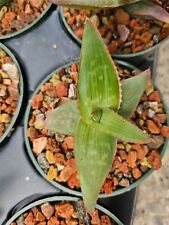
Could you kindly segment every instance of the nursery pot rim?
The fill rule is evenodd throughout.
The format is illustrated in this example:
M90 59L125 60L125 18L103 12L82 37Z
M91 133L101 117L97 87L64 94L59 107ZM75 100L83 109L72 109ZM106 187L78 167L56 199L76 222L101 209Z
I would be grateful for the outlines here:
M38 93L42 85L46 83L56 72L63 68L65 68L73 64L73 63L77 63L79 62L78 58L71 61L71 62L57 68L44 79L42 81L37 87L34 92L30 99L29 103L27 106L24 121L24 137L28 154L33 164L38 172L51 184L57 188L67 193L77 196L82 196L82 195L81 191L74 190L56 181L50 180L48 180L47 176L41 168L34 155L28 138L27 133L29 118L31 110L31 101L34 96ZM110 194L108 194L100 193L98 198L105 198L119 195L128 191L129 191L134 188L147 178L154 170L150 168L137 180L135 181L127 187L122 187L115 190ZM120 60L115 60L118 64L124 67L126 67L132 70L138 69L138 68L130 64L131 63L124 62ZM165 138L164 143L161 147L160 155L161 157L162 158L167 148L168 140L169 139ZM167 125L169 125L169 118L167 108L165 103L162 97L162 102L164 106L164 110L167 115Z
M80 199L78 197L66 196L55 196L51 197L43 198L32 203L27 205L17 212L7 221L6 225L9 225L15 220L22 214L33 207L40 205L46 202L50 202L65 201L75 202ZM107 215L115 222L119 225L124 225L115 215L108 210L101 206L97 204L96 203L96 208L100 211Z
M12 38L19 35L23 33L29 29L30 29L39 22L42 18L48 11L50 8L52 4L50 3L48 3L48 5L44 11L43 9L43 11L40 15L39 17L38 17L33 21L29 24L27 25L22 29L18 31L14 32L10 34L4 35L0 35L0 40L4 40L7 39Z
M164 42L168 40L169 36L159 42L153 46L149 48L139 52L136 53L124 54L119 53L121 54L114 53L116 54L112 54L112 57L122 59L120 60L125 60L127 61L129 59L134 59L132 58L143 56L151 53L158 48L159 48L160 45L164 43ZM80 45L82 44L82 40L76 36L72 29L70 27L67 23L67 22L63 14L63 11L64 7L60 6L59 7L59 16L61 20L62 23L63 21L63 24L70 35L71 36L72 36L75 41Z
M19 98L17 102L17 108L13 116L12 115L12 119L7 128L3 134L0 138L0 143L7 137L14 125L16 121L20 111L23 99L24 86L23 79L22 71L21 70L18 62L14 55L5 45L0 42L0 48L6 52L8 56L9 55L12 58L13 62L17 67L19 76Z

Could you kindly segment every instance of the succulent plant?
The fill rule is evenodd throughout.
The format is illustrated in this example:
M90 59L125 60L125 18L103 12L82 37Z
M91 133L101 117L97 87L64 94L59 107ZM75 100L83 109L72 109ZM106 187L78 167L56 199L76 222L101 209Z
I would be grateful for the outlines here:
M86 22L82 44L80 63L80 68L78 84L78 95L77 100L71 100L48 113L46 121L46 126L50 131L75 136L75 147L74 152L81 185L82 192L84 201L88 210L93 211L99 192L109 170L111 166L112 159L116 152L116 145L117 139L133 142L141 143L149 141L149 137L130 121L129 122L130 117L136 108L139 102L141 96L144 91L149 79L149 69L136 76L122 81L120 83L117 69L101 37L93 23L89 19Z
M144 16L151 17L155 19L159 20L165 23L169 23L169 13L164 9L150 0L98 0L49 0L49 2L59 5L63 6L72 7L80 9L106 9L113 8L121 6L124 6L125 10L129 12L131 15Z

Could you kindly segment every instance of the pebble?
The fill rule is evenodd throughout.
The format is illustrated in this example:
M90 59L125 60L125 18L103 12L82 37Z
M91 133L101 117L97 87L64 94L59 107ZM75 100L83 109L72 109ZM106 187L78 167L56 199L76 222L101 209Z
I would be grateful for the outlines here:
M68 98L76 99L77 97L77 93L75 84L70 84L68 94Z
M158 126L151 120L147 120L146 122L148 130L153 134L159 134L160 132L160 130Z
M54 213L54 207L49 203L45 203L41 205L41 210L44 215L47 219L51 219L50 218Z
M119 183L120 186L125 187L129 186L130 184L128 179L124 178L122 178Z
M45 156L45 153L40 153L37 158L37 160L40 166L43 170L47 172L47 170L48 170L50 165Z
M38 155L39 154L44 150L47 143L47 137L40 137L42 138L38 138L33 141L33 152Z

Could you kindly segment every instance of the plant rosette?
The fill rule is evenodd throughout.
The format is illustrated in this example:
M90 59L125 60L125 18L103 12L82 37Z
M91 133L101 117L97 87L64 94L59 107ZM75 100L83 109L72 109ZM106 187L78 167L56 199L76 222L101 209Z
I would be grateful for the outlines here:
M18 116L21 107L23 96L23 80L21 71L18 63L15 57L12 53L7 47L0 43L0 143L8 136L9 136L12 131L12 128Z
M13 37L22 33L30 28L38 22L46 13L49 9L51 5L48 1L49 0L28 0L24 1L18 0L13 0L9 1L7 0L3 0L1 1L0 2L0 39L4 39Z
M74 101L77 97L77 84L78 80L79 64L76 62L58 69L47 77L36 90L27 108L25 120L25 129L24 127L26 145L29 155L33 163L42 176L46 178L53 185L69 193L81 196L80 188L80 184L77 173L73 151L74 147L74 137L70 136L66 136L58 133L55 134L49 131L45 127L45 120L47 112L56 108L64 104L73 99ZM135 187L143 181L152 171L161 168L161 159L166 149L167 141L164 137L169 135L169 130L167 126L167 120L166 109L161 98L159 91L152 85L149 85L144 93L136 110L133 114L132 119L137 126L152 137L153 141L148 144L133 144L125 142L118 142L116 155L112 164L111 170L108 175L103 185L99 196L101 197L114 196L125 192ZM120 75L120 79L124 79L132 77L136 74L135 68L129 64L118 61L118 70ZM62 122L66 125L66 120Z
M34 202L28 205L15 214L5 225L16 225L22 223L23 225L32 224L46 225L46 224L50 225L54 224L59 225L73 225L88 224L95 225L93 224L112 225L123 225L116 216L101 206L97 204L95 211L91 214L87 213L83 203L79 198L75 197L59 196L50 197L40 200Z
M160 6L156 5L158 8L156 12L160 16L155 19L151 17L146 17L147 15L143 16L145 12L146 13L151 15L151 12L156 10L150 7L144 6L143 14L142 16L142 12L137 17L134 12L141 8L141 7L132 8L131 5L120 7L115 9L101 10L90 10L84 9L80 10L71 8L66 8L60 7L60 17L63 23L67 30L74 39L80 44L82 39L86 18L90 18L94 22L98 29L105 43L108 47L109 51L114 57L128 60L128 59L137 57L146 56L150 55L163 41L167 40L169 33L169 13L166 11L164 12L168 14L166 22L159 20L162 18L160 14L162 9ZM167 9L167 5L163 4L164 9ZM60 0L59 2L60 4L65 1Z

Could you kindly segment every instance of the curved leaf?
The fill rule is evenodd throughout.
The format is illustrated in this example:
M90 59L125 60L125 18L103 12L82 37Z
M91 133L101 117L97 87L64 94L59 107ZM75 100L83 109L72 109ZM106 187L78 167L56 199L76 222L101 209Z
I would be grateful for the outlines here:
M129 118L135 110L137 106L139 103L141 96L145 90L147 82L148 82L148 77L150 73L150 69L147 70L138 75L128 79L122 81L122 102L120 107L119 114L126 118Z
M103 41L95 26L93 25L91 21L87 20L85 27L82 44L81 56L80 65L80 70L78 88L78 96L81 114L83 118L88 122L91 118L91 114L95 111L99 109L110 107L116 111L118 109L120 101L120 89L118 77L118 73L115 65L113 62Z
M88 210L93 211L102 185L108 173L111 166L112 158L115 153L116 144L116 140L110 136L106 134L100 133L97 129L93 128L81 121L80 121L79 125L77 129L75 143L75 157L79 174L82 192L84 201L86 206Z
M51 131L57 133L59 133L67 135L73 135L75 134L75 130L78 124L80 119L80 115L78 107L76 101L69 101L69 102L62 105L58 107L54 110L50 112L47 114L46 123L46 128Z
M101 8L99 9L109 8L120 7L118 6L125 5L131 3L133 3L138 1L140 0L50 0L48 1L57 5L61 5L64 6L77 8L84 9L95 9Z
M90 125L96 128L96 130L106 133L110 135L124 141L137 142L137 143L144 142L142 143L147 142L149 141L149 137L142 132L139 128L127 120L126 120L117 113L112 110L108 109L104 109L102 112L102 114L99 124L98 122L94 122Z
M165 23L169 23L169 14L165 9L150 1L139 1L141 2L137 2L137 3L125 6L125 10L129 12L128 13L135 15L145 16L149 16L154 18Z

